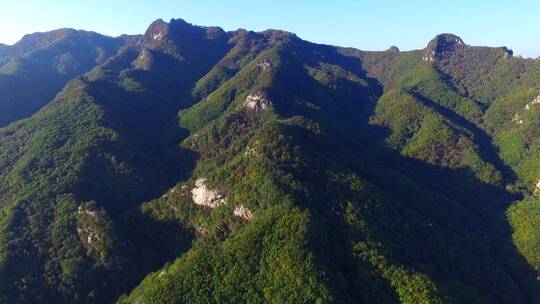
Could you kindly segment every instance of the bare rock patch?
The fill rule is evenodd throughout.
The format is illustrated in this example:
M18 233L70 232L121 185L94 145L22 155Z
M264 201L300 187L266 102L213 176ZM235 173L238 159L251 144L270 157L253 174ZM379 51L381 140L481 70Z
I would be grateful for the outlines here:
M214 208L220 205L225 203L225 199L223 195L216 191L208 188L205 183L206 179L201 178L195 181L195 187L191 190L192 195L192 199L195 204L211 208Z

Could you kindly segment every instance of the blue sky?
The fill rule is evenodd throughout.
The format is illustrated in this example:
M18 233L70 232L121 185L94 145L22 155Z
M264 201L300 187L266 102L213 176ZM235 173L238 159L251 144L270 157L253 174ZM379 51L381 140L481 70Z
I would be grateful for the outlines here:
M244 28L257 31L272 28L294 32L302 38L313 42L355 47L366 50L383 50L394 44L403 50L423 48L437 33L449 32L459 35L467 43L472 45L507 46L513 49L515 53L530 57L540 56L540 0L456 0L452 1L424 0L371 0L334 0L330 1L308 0L265 1L247 0L87 0L2 0L0 4L0 42L10 44L18 40L26 33L49 30L62 27L90 30L114 36L124 33L132 34L143 33L150 22L156 19L182 18L191 23L202 25L217 25L229 30Z

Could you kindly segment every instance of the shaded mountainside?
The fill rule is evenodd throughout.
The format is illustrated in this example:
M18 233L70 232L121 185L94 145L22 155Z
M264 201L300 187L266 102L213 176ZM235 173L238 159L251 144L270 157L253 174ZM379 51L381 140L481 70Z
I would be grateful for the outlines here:
M55 97L70 79L87 72L117 52L119 48L126 44L132 43L135 37L124 36L117 38L112 38L91 32L79 31L71 29L62 29L49 32L26 35L18 42L11 46L0 46L0 110L3 114L0 118L0 128L17 120L31 116Z
M272 30L257 33L244 30L226 32L216 27L199 27L174 18L168 23L157 19L142 37L119 37L89 72L68 82L56 98L32 117L0 129L0 263L0 302L13 303L45 302L52 303L263 303L537 303L540 299L540 233L538 189L540 166L539 146L540 66L536 61L512 57L509 49L467 46L459 37L447 34L436 37L424 50L403 52L394 47L385 52L368 52L310 43L290 33ZM61 34L29 41L49 52ZM25 38L14 52L28 53ZM0 59L6 49L0 46Z

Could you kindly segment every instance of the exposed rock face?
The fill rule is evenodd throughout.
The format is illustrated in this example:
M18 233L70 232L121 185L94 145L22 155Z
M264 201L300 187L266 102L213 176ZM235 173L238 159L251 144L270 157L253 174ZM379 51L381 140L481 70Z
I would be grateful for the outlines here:
M436 51L426 51L426 53L422 58L423 61L430 62L435 62L435 57L436 59L435 52Z
M152 23L149 27L141 40L140 45L146 48L154 48L160 45L161 41L165 39L169 31L169 26L166 22L161 19L158 19Z
M513 118L512 121L513 122L514 122L518 124L523 124L524 121L523 120L519 114L517 113L516 113Z
M77 214L77 225L76 229L83 246L87 251L88 255L93 257L97 262L103 265L110 265L113 261L112 249L113 243L111 227L108 223L112 222L104 209L97 209L94 202L87 202L78 207Z
M209 232L209 230L205 227L201 225L197 226L195 226L195 230L197 234L197 235L202 236L207 235Z
M256 154L256 150L253 148L249 146L246 147L245 155L254 155Z
M178 194L183 192L187 187L186 185L179 186L177 185L169 190L169 191L162 195L162 198L166 198L170 195Z
M237 206L236 206L233 212L234 215L242 218L246 220L251 221L252 217L252 212L247 208L243 205L239 205Z
M260 111L264 110L269 107L271 103L264 97L263 97L261 93L258 93L254 94L249 94L246 98L245 102L243 104L245 107L254 111Z
M430 41L425 49L425 52L422 58L423 61L429 62L450 61L451 59L455 60L467 56L468 51L470 50L460 37L452 34L440 34ZM513 51L505 47L499 47L497 48L487 48L496 52L497 56L500 56L505 59L513 58Z
M266 70L271 68L271 62L267 59L266 59L262 61L257 64L258 67L262 69L262 71L266 71Z
M100 241L101 237L93 230L89 228L77 228L77 231L82 241L83 239L84 244L86 247L90 246L94 246L93 245L94 240Z
M512 50L507 48L508 47L502 47L499 49L501 49L504 55L503 54L504 59L508 59L513 57L513 52Z
M211 208L214 208L220 205L225 203L225 199L224 199L223 195L219 194L217 191L208 189L205 183L206 179L196 179L195 186L192 190L192 199L195 204Z
M174 56L177 56L176 52L180 52L183 50L190 50L189 44L195 45L202 44L209 48L216 47L223 48L229 37L227 33L220 28L216 27L205 27L195 26L181 19L171 19L168 23L159 18L151 24L140 41L139 48L146 48L152 50L159 50ZM208 45L208 43L215 44L216 45Z
M532 106L540 104L540 95L538 95L538 96L526 105L525 106L525 110L530 110Z
M421 60L429 62L434 62L448 54L458 51L463 50L466 46L462 39L456 35L450 34L441 34L436 37L427 45L425 53Z
M151 65L153 61L153 55L152 53L149 49L145 48L140 51L139 55L136 60L132 62L132 64L135 68L144 69L148 69Z
M158 41L162 39L163 39L164 35L164 33L156 33L154 34L153 34L152 38L154 39L152 40L156 40Z
M86 215L95 217L96 216L96 212L95 210L91 210L82 206L79 206L78 209L78 214L81 215Z
M540 105L540 95L538 95L530 102L524 106L524 110L527 111L532 109L534 107L532 106ZM522 116L517 113L516 113L513 118L512 121L520 125L524 123L524 120Z

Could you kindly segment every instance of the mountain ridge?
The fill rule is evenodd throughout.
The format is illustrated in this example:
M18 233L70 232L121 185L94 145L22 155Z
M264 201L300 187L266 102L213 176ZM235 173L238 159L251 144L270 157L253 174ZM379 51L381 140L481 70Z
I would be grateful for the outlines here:
M4 126L16 120L31 116L51 100L66 84L69 80L90 70L95 66L103 62L123 45L131 43L131 37L110 38L96 33L84 31L78 31L71 29L62 29L54 31L27 35L17 43L2 49L0 53L0 109L5 113L0 121L0 126ZM34 87L36 91L23 89L26 87Z
M534 216L540 209L534 187L540 169L535 96L540 95L540 68L533 61L505 56L501 49L469 47L453 36L438 37L452 40L450 48L435 46L436 61L422 60L431 45L422 50L369 52L307 42L291 33L275 30L256 32L241 30L226 32L216 27L200 27L175 19L168 23L157 19L143 35L127 39L99 64L68 82L56 98L33 116L0 129L0 199L0 301L16 303L41 302L70 303L246 302L449 303L536 303L540 298L538 277L540 245L535 233L540 227Z

